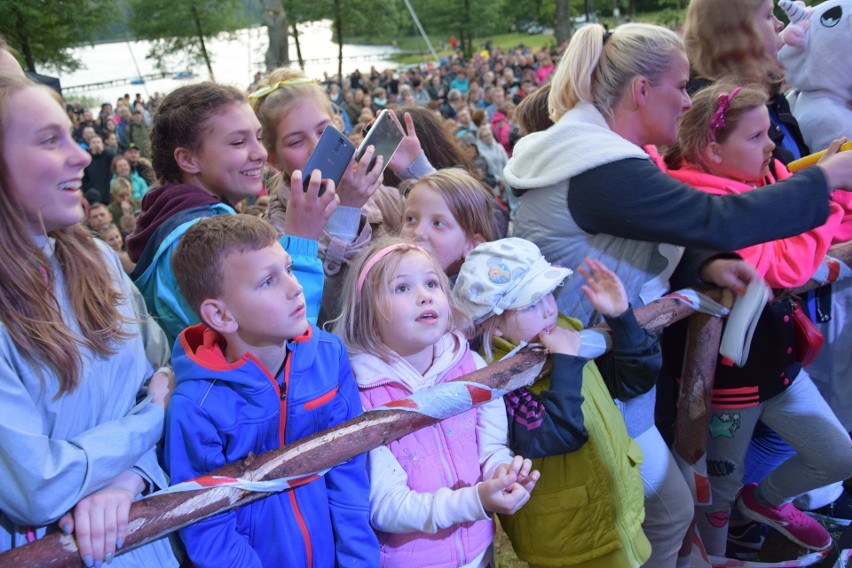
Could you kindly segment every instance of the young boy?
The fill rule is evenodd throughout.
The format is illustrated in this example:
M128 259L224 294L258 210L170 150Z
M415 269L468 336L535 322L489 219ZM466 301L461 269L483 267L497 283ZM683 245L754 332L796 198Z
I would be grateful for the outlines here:
M274 227L259 219L248 215L223 215L201 219L185 233L172 256L172 268L182 293L203 323L184 329L176 342L172 359L177 382L166 416L165 463L173 483L180 483L230 463L293 442L360 415L361 404L345 348L338 338L308 324L302 287L292 274L292 261L279 242ZM378 566L378 543L369 521L369 488L365 454L335 467L315 481L190 525L179 532L195 567L212 566Z

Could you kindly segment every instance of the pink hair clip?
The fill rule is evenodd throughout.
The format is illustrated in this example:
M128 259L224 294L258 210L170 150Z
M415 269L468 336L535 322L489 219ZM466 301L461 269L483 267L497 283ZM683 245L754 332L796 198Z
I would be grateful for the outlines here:
M415 244L407 242L398 243L392 244L378 251L366 261L362 268L356 283L356 298L360 300L361 296L361 292L365 281L369 273L376 264L383 258L392 252L400 249L413 250L429 254L425 249Z
M725 128L726 124L725 117L725 113L728 109L733 98L743 87L736 87L729 93L721 93L718 97L718 107L711 117L709 124L711 131L711 137L714 142L716 139L716 134L718 130Z

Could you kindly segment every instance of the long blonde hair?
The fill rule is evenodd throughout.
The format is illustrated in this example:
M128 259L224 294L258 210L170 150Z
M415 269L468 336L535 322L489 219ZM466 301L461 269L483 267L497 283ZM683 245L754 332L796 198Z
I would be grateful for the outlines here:
M576 105L582 103L593 104L603 115L611 115L613 108L623 94L629 82L637 76L644 76L655 84L671 65L673 55L685 52L683 42L674 32L663 27L649 24L632 23L620 25L609 33L601 24L590 24L582 27L573 36L552 77L548 105L551 119L555 122Z
M0 74L0 220L0 296L0 317L18 351L33 361L50 367L59 377L59 389L56 396L71 392L78 386L82 371L81 348L89 349L99 356L115 354L118 346L114 342L125 340L129 335L122 327L125 320L116 307L124 298L115 288L105 265L107 261L87 231L79 224L48 233L55 241L54 256L65 280L72 313L63 315L60 302L53 291L57 276L49 258L29 235L30 230L24 222L26 214L16 200L10 182L10 169L32 167L27 164L10 164L5 161L5 139L9 115L13 112L26 113L26 109L9 109L9 99L14 93L27 89L41 88L55 96L53 92L26 79ZM81 331L75 332L64 320L74 317ZM16 188L22 192L28 188Z

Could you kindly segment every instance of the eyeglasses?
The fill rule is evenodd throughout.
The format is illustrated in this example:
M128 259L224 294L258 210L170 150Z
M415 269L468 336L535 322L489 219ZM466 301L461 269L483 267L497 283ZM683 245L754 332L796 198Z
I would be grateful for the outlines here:
M315 83L315 80L305 77L296 77L298 78L289 79L284 81L280 81L272 85L268 85L260 88L255 91L248 96L249 101L253 102L263 98L275 91L286 85L297 85L302 84Z

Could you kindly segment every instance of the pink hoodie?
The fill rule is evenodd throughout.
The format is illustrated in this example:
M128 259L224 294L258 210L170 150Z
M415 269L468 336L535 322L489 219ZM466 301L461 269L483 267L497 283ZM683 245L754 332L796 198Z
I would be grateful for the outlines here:
M807 282L819 266L831 245L852 240L852 198L840 191L839 199L830 201L830 212L825 224L798 235L748 247L737 251L745 260L754 266L770 286L777 288L792 288L800 286ZM756 188L751 185L706 173L687 164L681 169L669 169L667 173L679 180L700 190L716 195L741 194ZM781 181L792 176L781 162L775 161L775 168ZM775 183L775 179L769 174L764 181L763 186Z

